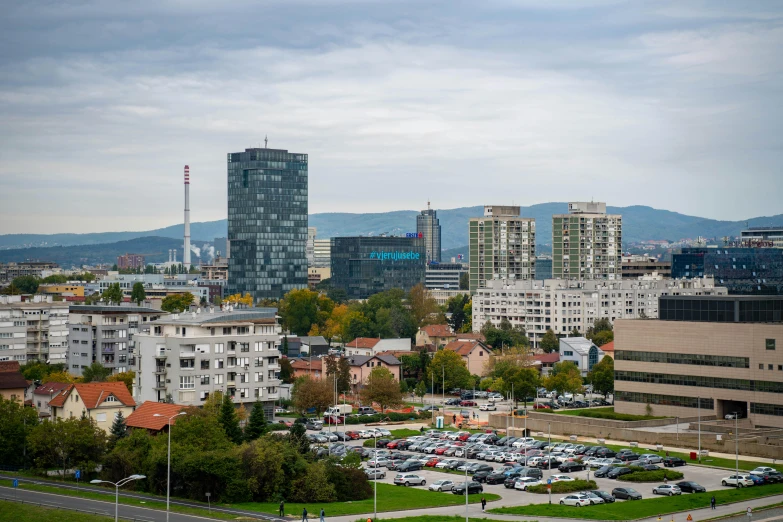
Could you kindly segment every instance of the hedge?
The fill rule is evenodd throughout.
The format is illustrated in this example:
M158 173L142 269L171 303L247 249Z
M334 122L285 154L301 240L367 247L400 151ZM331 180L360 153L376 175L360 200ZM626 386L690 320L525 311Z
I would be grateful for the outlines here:
M598 488L597 483L593 480L584 480L578 479L571 481L560 481L552 483L552 493L568 493L577 491L594 490ZM527 487L526 491L533 493L545 494L549 492L545 483L541 485Z
M684 477L683 473L667 469L660 469L662 470L648 471L635 471L632 473L618 477L619 480L633 482L663 482L665 478L669 480L680 480Z
M345 420L345 425L350 425L371 423L380 422L386 420L394 422L405 421L412 419L429 419L432 415L428 413L422 416L414 412L410 413L406 413L388 412L388 413L366 416L368 415L356 416L348 416Z

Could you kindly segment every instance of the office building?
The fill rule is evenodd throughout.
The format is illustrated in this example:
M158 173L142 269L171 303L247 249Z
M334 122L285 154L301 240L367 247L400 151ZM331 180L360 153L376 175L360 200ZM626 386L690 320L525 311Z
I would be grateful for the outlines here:
M98 281L86 285L87 293L104 293L111 284L119 284L124 296L130 298L134 284L143 283L147 300L161 300L169 295L187 292L194 294L194 303L199 303L203 300L207 301L211 299L209 286L202 286L201 274L177 274L170 276L159 274L122 274L112 273ZM219 283L219 281L212 281L209 283Z
M312 267L314 262L314 258L315 242L317 231L316 227L308 227L307 232L306 255L308 267Z
M308 270L308 286L312 289L316 287L320 282L331 278L331 269L327 267L328 268L321 268L309 267Z
M365 299L374 294L394 288L398 288L408 291L415 285L425 283L426 253L423 239L406 237L382 237L336 237L331 239L331 283L333 287L345 289L348 299Z
M484 217L469 219L469 288L471 293L486 287L486 281L497 279L512 280L528 280L535 277L535 219L520 217L520 206L484 206Z
M665 278L671 277L672 267L671 262L660 261L655 258L644 255L624 255L621 259L621 275L623 279L637 279L642 276L650 276L657 274Z
M54 302L53 297L36 295L27 301L22 301L22 296L8 296L0 295L0 361L18 361L22 364L34 360L53 363L65 363L68 346L68 304L64 302Z
M171 400L184 406L200 406L215 391L221 391L231 397L234 403L251 403L258 399L263 405L266 416L271 419L273 415L274 401L278 399L280 329L275 308L254 308L230 311L210 308L202 311L168 315L151 323L151 331L137 334L136 381L134 385L134 396L138 402Z
M307 288L307 262L306 253L308 214L308 155L273 149L252 148L238 153L228 153L228 240L230 244L229 273L229 294L249 293L256 299L281 299L289 290Z
M425 275L425 286L429 289L460 289L460 280L463 274L467 273L467 267L461 263L441 263L433 262L427 265Z
M535 279L540 281L548 279L552 279L552 258L549 256L536 256L535 275Z
M143 255L133 254L125 254L117 257L117 266L119 270L136 270L145 268L145 258Z
M331 264L331 239L314 239L314 245L313 268L330 268Z
M559 335L567 335L575 329L583 334L599 319L606 318L611 322L623 318L658 318L658 297L669 295L727 295L727 289L716 286L712 278L684 280L658 278L642 278L638 280L596 281L549 280L541 281L487 281L487 288L479 289L473 297L472 314L472 325L476 332L488 321L497 327L505 317L513 326L524 327L532 345L537 348L547 328Z
M428 208L422 211L417 217L417 234L424 239L424 243L426 252L426 259L427 263L441 261L441 227L435 210L430 208L430 204L428 200Z
M699 414L723 419L727 415L738 413L741 419L748 419L753 426L783 428L783 296L667 296L660 299L660 319L654 321L618 320L614 328L615 368L615 412L647 415L649 406L655 416L694 417Z
M587 375L592 368L601 361L605 355L604 351L598 347L590 340L580 336L581 337L573 337L561 338L559 341L559 362L569 361L576 365L583 377Z
M618 215L607 215L605 203L591 202L571 202L568 214L553 215L552 277L556 279L583 280L621 280L622 228L622 217Z
M125 372L134 368L135 336L140 333L149 332L151 322L167 314L166 312L142 306L130 305L71 305L69 316L69 348L66 359L68 371L75 376L82 376L82 370L97 361L114 373Z
M783 248L783 226L770 226L768 227L751 227L741 232L740 243L732 246L747 247L766 247Z
M215 257L219 256L226 259L230 258L230 246L226 237L220 237L218 238L214 238L213 243L215 250Z
M754 294L769 295L783 295L783 249L775 248L757 248L737 247L699 248L683 248L681 253L673 254L672 267L672 278L711 276L715 278L717 284L727 287L730 294L750 295Z

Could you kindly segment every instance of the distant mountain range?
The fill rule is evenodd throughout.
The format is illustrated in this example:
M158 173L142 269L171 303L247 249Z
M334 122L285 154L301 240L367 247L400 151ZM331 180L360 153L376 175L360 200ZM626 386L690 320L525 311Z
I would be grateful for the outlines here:
M57 256L72 259L101 259L126 253L151 253L162 252L162 256L151 256L148 261L162 261L167 259L167 249L179 247L178 260L182 255L183 224L179 224L160 229L135 232L112 232L81 234L18 234L0 235L0 262L36 259L56 261ZM644 206L608 207L608 212L623 215L623 239L625 244L649 240L666 240L673 241L701 236L708 238L719 238L725 236L738 236L746 226L769 226L783 224L783 214L766 217L756 217L738 221L722 221L686 215ZM309 225L317 228L317 237L325 238L338 236L396 234L415 231L418 211L407 210L381 213L354 214L350 213L326 213L310 215ZM483 216L483 206L437 210L442 230L442 247L453 255L468 244L468 218ZM522 216L536 218L537 240L544 251L552 241L552 214L567 213L567 203L544 203L521 208ZM227 236L227 220L193 223L190 228L194 244L198 246L212 242L214 238ZM73 254L46 247L71 247L81 245ZM103 248L89 249L84 246L107 245ZM169 237L173 242L162 242Z

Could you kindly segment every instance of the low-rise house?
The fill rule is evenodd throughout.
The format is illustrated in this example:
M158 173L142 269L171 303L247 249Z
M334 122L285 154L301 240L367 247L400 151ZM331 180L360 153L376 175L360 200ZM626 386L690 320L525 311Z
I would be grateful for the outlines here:
M28 382L20 372L13 372L8 371L4 372L0 372L0 396L7 400L14 400L24 404L26 398L26 393L28 386Z
M560 338L560 361L571 361L575 363L584 377L592 368L596 364L604 357L605 353L591 341L583 337Z
M613 359L614 359L614 355L615 351L614 346L614 341L610 341L610 342L600 347L600 350L604 352L605 356L607 356Z
M363 385L373 369L380 367L386 367L398 382L400 380L401 372L401 362L395 357L391 355L376 355L370 356L356 355L347 357L350 367L351 383L355 390Z
M33 393L33 403L37 410L39 417L51 417L51 409L49 405L50 401L68 387L68 383L64 383L50 382L36 387Z
M416 345L424 345L431 344L440 349L457 338L456 334L452 331L448 325L428 325L420 328L416 336Z
M450 350L459 354L466 363L467 368L472 375L485 375L485 367L486 363L492 355L491 349L482 342L478 340L469 340L463 341L459 340L455 340L445 346L443 350Z
M175 424L179 413L186 410L186 406L175 404L150 401L145 401L142 405L138 406L126 419L126 426L131 429L145 429L154 434L167 431L169 423L169 418L171 425Z
M369 338L358 337L345 345L345 355L352 356L358 355L367 356L371 356L386 351L411 351L412 341L408 338L389 339Z
M538 362L540 365L540 371L543 376L549 375L552 369L554 364L560 361L560 354L557 352L553 352L549 353L539 354L533 356L534 361Z
M322 362L322 358L307 358L291 359L291 365L293 369L293 377L296 378L308 376L315 380L319 380L325 372L324 371L324 363Z
M124 383L120 382L98 383L71 384L49 402L52 418L59 419L77 418L83 415L95 420L96 425L108 433L117 413L121 412L126 419L134 411L136 404Z

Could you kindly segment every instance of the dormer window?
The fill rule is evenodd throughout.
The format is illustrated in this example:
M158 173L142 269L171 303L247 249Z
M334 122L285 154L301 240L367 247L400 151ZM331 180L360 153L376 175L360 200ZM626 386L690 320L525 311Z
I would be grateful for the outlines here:
M110 395L106 398L105 402L117 402L116 396Z

